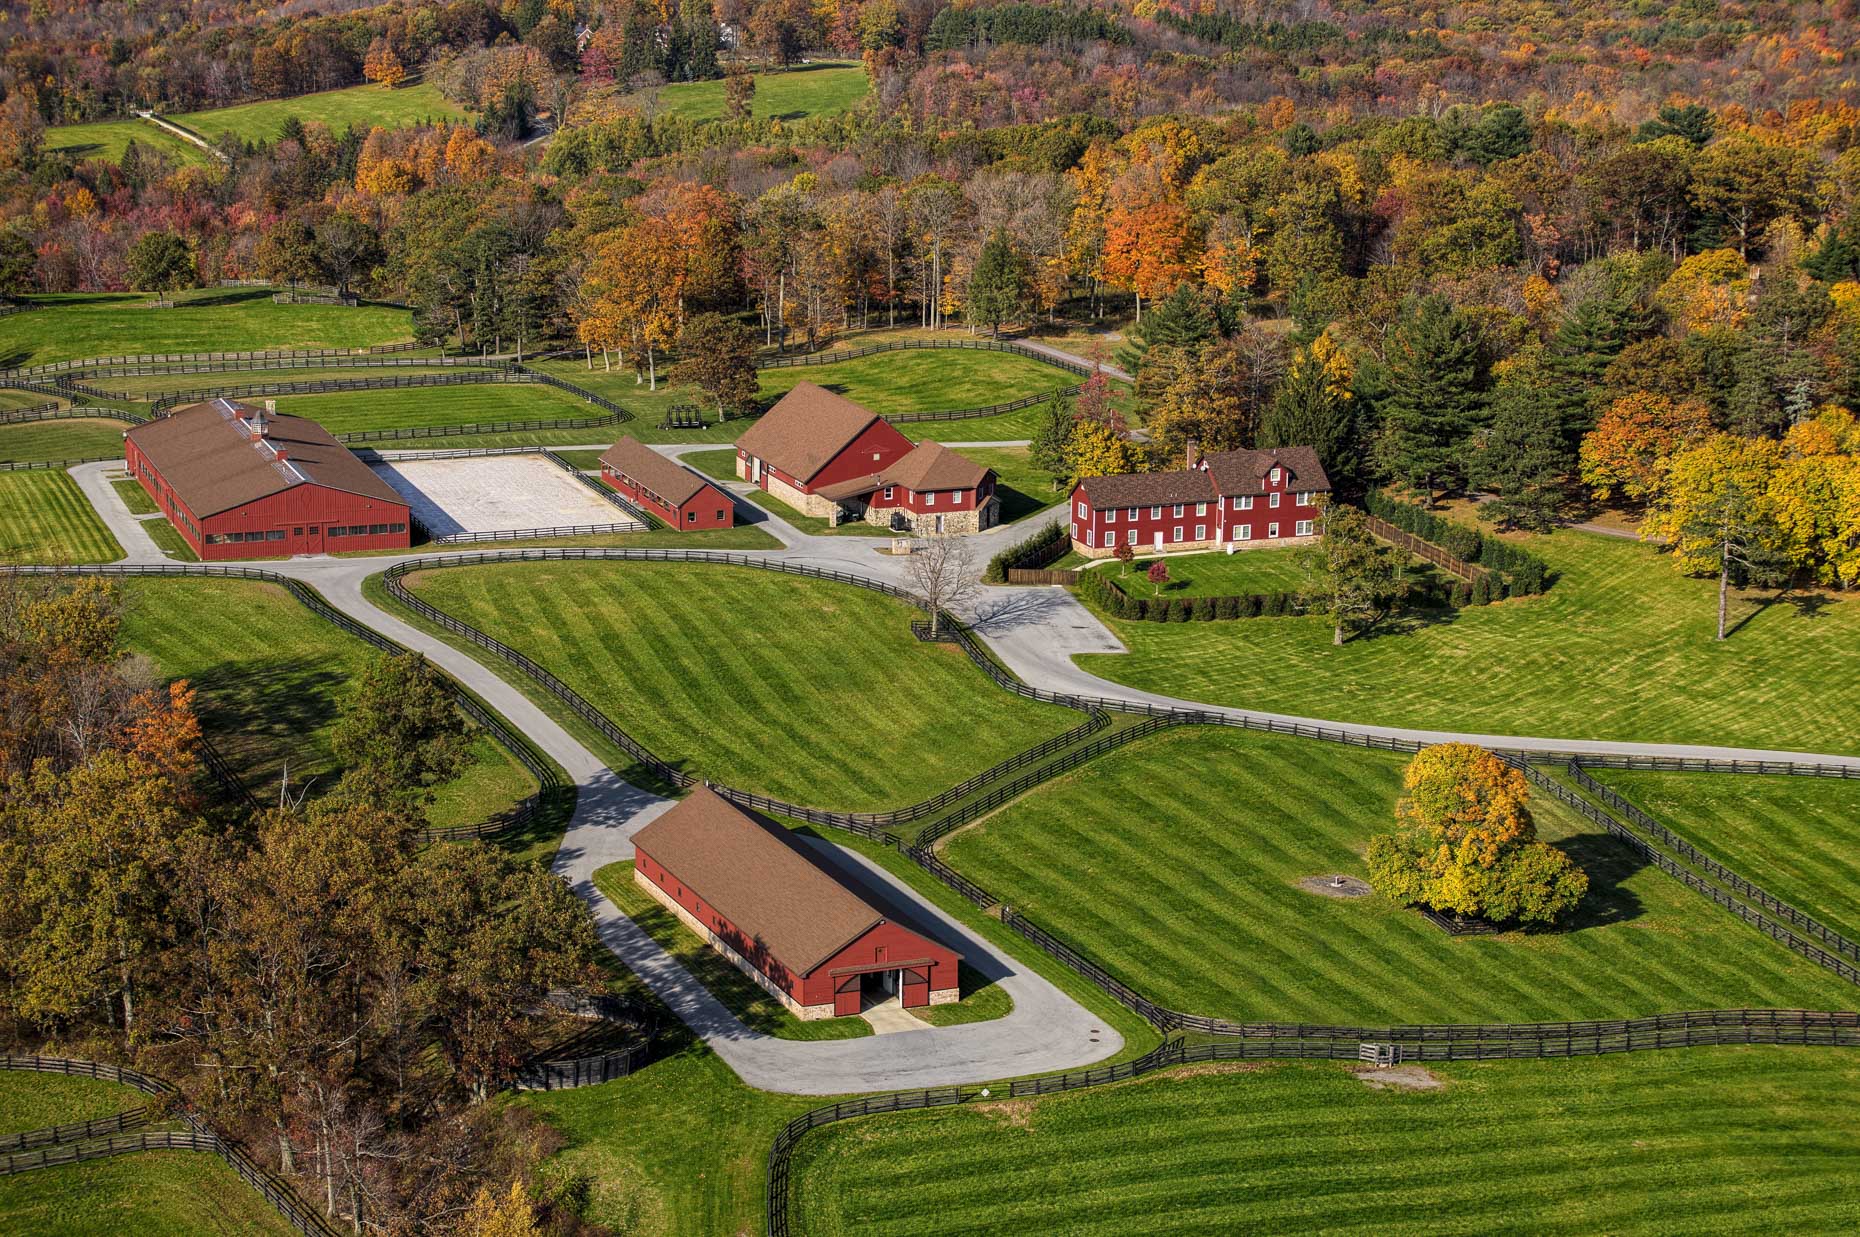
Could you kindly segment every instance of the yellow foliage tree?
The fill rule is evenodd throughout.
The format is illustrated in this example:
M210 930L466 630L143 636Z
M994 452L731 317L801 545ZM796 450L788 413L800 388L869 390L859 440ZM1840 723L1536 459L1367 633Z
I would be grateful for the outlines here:
M1138 471L1138 457L1131 443L1109 425L1093 419L1083 419L1077 423L1066 447L1066 458L1071 475L1079 479Z
M1687 257L1658 289L1655 300L1683 332L1694 332L1716 327L1741 328L1746 320L1750 283L1748 267L1742 256L1732 249L1714 249Z
M394 89L407 77L407 70L385 38L377 37L366 54L363 67L364 76L367 80L377 82L387 89Z

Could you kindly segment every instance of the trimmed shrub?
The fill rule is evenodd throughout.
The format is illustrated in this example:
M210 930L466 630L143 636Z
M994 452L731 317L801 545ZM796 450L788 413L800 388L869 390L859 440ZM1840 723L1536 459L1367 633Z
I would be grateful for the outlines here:
M1261 598L1256 594L1247 594L1235 598L1237 617L1250 618L1258 616L1261 610Z
M1168 617L1170 622L1187 622L1191 616L1193 607L1189 599L1183 598L1175 598L1169 604L1169 610Z
M1214 617L1219 620L1231 620L1239 617L1239 608L1240 598L1232 596L1222 596L1214 600Z
M1491 576L1481 573L1471 585L1470 604L1476 606L1488 605L1492 601L1491 584Z
M1464 581L1455 581L1450 589L1449 600L1449 605L1454 608L1462 608L1469 604L1471 593L1471 585Z
M1168 622L1170 605L1166 598L1143 599L1144 617L1153 622Z
M1070 547L1070 535L1067 526L1056 520L1038 529L1021 541L1003 550L992 558L984 571L983 582L997 584L1005 582L1008 569L1028 569L1042 567L1063 557Z

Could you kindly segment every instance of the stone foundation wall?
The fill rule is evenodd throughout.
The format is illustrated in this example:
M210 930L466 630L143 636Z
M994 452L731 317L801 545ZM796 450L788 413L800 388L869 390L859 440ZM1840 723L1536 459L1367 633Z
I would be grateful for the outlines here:
M968 535L987 530L998 522L1000 505L998 496L992 496L979 507L918 512L905 507L867 508L863 514L864 522L881 527L907 531L924 536L935 536L935 518L939 513L945 517L944 536Z
M766 992L775 997L800 1020L816 1020L834 1017L832 1003L805 1007L783 990L667 893L636 868L634 872L635 882L675 915L686 926L695 932L715 950L734 964Z
M762 484L768 493L805 515L833 520L838 505L818 495L804 494L800 490L768 472L765 468Z
M930 993L929 1002L930 1006L955 1003L960 999L960 988L949 988L951 989L935 990Z

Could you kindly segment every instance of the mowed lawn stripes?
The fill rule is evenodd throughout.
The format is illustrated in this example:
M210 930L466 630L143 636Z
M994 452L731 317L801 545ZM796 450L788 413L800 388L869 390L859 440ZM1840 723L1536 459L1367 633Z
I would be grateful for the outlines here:
M1333 646L1330 622L1321 616L1228 623L1162 624L1109 620L1132 652L1080 657L1084 669L1128 685L1213 703L1357 722L1508 734L1754 747L1860 753L1860 658L1832 655L1835 650L1860 647L1860 600L1828 593L1824 605L1800 608L1769 594L1740 597L1732 602L1733 636L1715 641L1715 581L1685 578L1655 547L1568 530L1521 541L1549 561L1559 578L1544 596L1458 611L1449 618Z
M73 479L63 471L0 472L0 562L18 564L92 564L116 561L124 554Z
M359 672L378 654L373 647L318 618L277 585L254 581L197 579L121 581L128 600L122 643L152 660L164 678L186 678L197 691L196 708L204 730L259 800L272 799L287 768L293 789L308 786L313 797L332 788L342 771L330 745L330 732ZM494 742L480 734L473 745L476 762L457 781L440 788L427 816L434 825L471 824L513 804L534 790L534 779Z
M408 582L424 599L537 660L598 706L657 755L699 776L811 806L845 810L879 810L915 802L1079 721L1078 713L1015 698L996 688L956 648L919 643L907 627L914 612L898 601L855 587L736 567L614 562L574 562L454 568L412 576Z
M123 434L128 427L124 422L105 418L74 418L0 426L0 461L13 462L73 460L100 458L120 458L123 453Z
M538 384L494 382L443 386L354 390L312 395L276 396L278 411L313 419L333 433L472 424L605 417L608 412L558 389ZM571 441L597 440L609 432L605 428L581 429ZM274 375L258 375L254 381L273 381ZM278 381L294 380L286 373L275 376Z
M1852 1156L1853 1118L1836 1098L1860 1082L1860 1058L1837 1049L1726 1048L1561 1062L1510 1062L1433 1067L1442 1087L1424 1093L1369 1089L1341 1065L1291 1063L1181 1071L1131 1084L1039 1099L864 1119L823 1127L802 1139L793 1166L794 1229L809 1236L916 1234L931 1215L938 1233L1053 1232L1084 1234L1241 1232L1634 1233L1849 1230L1860 1218L1860 1157Z
M1851 939L1860 941L1860 781L1780 776L1634 772L1597 769L1591 773L1706 854Z
M1614 1018L1707 1007L1856 1008L1860 993L1638 861L1626 847L1540 796L1532 801L1541 837L1566 848L1590 874L1591 889L1571 930L1451 939L1416 913L1377 897L1334 899L1299 888L1300 878L1365 874L1361 854L1372 834L1392 828L1402 757L1287 737L1198 728L1169 732L1098 759L948 840L943 855L954 867L1080 948L1152 999L1187 1012L1238 1019L1370 1024Z

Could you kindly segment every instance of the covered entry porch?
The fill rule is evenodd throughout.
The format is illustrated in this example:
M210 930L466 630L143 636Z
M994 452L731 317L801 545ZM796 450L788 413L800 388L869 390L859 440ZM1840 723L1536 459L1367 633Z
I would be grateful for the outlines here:
M931 959L920 958L906 961L890 961L881 959L869 964L835 968L829 973L834 983L834 1016L856 1016L870 1006L881 1003L895 996L905 1009L930 1005L930 981Z

